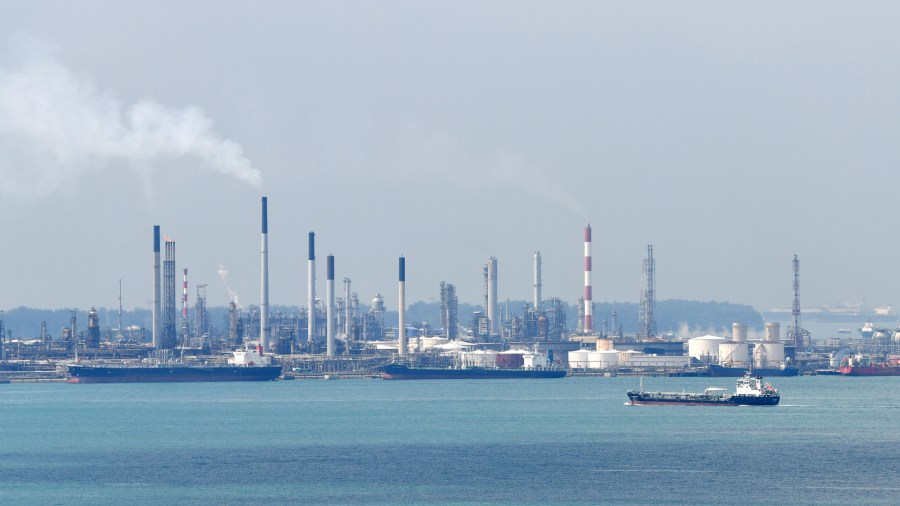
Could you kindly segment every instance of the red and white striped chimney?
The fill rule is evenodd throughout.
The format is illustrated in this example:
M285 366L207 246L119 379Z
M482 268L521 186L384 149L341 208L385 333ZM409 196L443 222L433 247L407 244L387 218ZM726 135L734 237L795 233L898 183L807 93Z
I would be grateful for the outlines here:
M592 315L592 292L591 273L592 269L591 260L591 228L589 223L585 228L584 237L584 330L585 334L593 334Z

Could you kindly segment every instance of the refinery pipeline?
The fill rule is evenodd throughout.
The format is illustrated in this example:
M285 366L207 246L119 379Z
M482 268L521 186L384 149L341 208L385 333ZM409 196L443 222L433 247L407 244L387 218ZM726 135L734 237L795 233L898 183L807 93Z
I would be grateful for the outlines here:
M281 369L281 379L380 378L386 365L399 363L415 367L527 368L521 357L539 353L547 359L547 366L567 370L569 375L607 376L633 374L682 376L739 375L746 369L765 371L766 375L839 374L844 365L862 362L900 366L900 329L880 329L858 338L837 337L816 341L802 325L799 297L799 259L792 258L794 297L790 323L783 338L778 322L765 323L765 335L749 340L746 323L734 322L730 334L689 336L658 332L656 321L655 261L651 244L643 261L641 295L636 333L626 336L616 314L601 315L601 325L595 325L592 279L591 226L584 227L583 295L578 298L576 328L568 328L567 305L559 298L542 296L541 252L533 253L532 300L517 313L499 303L498 258L490 257L483 266L484 310L461 316L454 284L443 281L439 284L440 326L435 328L406 322L406 257L400 256L397 263L398 325L386 324L384 298L376 293L368 305L362 304L348 277L343 278L339 294L335 285L335 255L326 256L324 299L318 292L314 231L308 234L307 307L288 312L271 310L269 297L267 197L261 198L260 305L243 308L231 301L225 325L214 325L208 313L205 284L195 284L196 302L189 304L189 269L183 268L178 289L174 240L162 237L158 224L152 231L151 328L124 325L120 300L117 328L102 332L97 309L89 310L85 328L80 328L74 310L70 322L53 337L43 322L37 338L20 338L7 331L0 310L0 383L66 380L70 366L192 363L223 364L235 350L253 350Z

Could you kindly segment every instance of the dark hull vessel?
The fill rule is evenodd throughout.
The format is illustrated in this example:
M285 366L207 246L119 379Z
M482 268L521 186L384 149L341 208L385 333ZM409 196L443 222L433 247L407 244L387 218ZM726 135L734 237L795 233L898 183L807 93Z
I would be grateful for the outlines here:
M799 375L799 369L795 367L785 367L784 369L776 368L755 368L751 371L745 368L726 367L718 365L709 364L709 376L714 377L743 377L748 371L755 375L770 377L790 377Z
M412 367L396 364L391 364L383 368L382 378L392 380L446 379L530 379L561 378L567 375L566 370L544 369L491 369L474 367L461 369L445 368L426 368Z
M142 383L165 382L212 382L235 381L269 381L277 379L281 374L282 370L281 366L232 366L210 367L172 366L150 367L110 367L70 365L68 383Z
M697 406L773 406L778 404L781 397L777 395L761 396L762 397L740 395L724 396L719 396L702 393L666 393L634 392L627 392L629 403L633 405L674 405Z
M762 377L753 377L748 373L742 378L737 381L735 394L729 396L723 388L708 388L701 393L671 392L645 392L642 387L640 391L627 391L630 405L671 405L694 406L773 406L779 404L780 396L776 389L764 381Z

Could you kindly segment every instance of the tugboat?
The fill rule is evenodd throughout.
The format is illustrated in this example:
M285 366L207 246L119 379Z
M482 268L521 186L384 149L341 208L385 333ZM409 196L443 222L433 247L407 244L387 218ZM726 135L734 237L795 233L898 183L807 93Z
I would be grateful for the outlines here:
M780 396L777 390L773 387L760 376L753 376L748 372L744 377L737 380L735 393L729 396L724 388L707 388L701 393L671 392L645 392L642 385L640 391L627 391L630 405L641 405L736 406L746 405L753 406L773 406L779 404Z

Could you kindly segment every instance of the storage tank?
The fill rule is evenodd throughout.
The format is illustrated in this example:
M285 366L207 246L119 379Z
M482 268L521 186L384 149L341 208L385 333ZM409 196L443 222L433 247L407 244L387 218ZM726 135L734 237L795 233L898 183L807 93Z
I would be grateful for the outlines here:
M735 342L746 342L747 329L747 325L744 323L740 323L736 322L732 324L732 340Z
M601 351L593 351L589 352L589 364L590 369L599 369L604 370L617 368L619 361L619 352L615 350L603 350Z
M718 363L719 345L727 339L716 336L708 335L705 336L688 339L688 352L689 356L705 362L707 360L712 363Z
M784 344L780 342L756 342L753 355L754 359L754 367L758 368L773 367L777 367L785 361Z
M749 347L748 343L744 342L727 341L719 344L718 354L719 358L719 364L728 367L747 367L749 359Z
M776 322L769 322L765 324L765 341L769 341L773 342L776 341L780 341L780 323Z
M568 352L568 359L569 367L575 369L583 369L589 367L589 356L590 350L576 350Z

